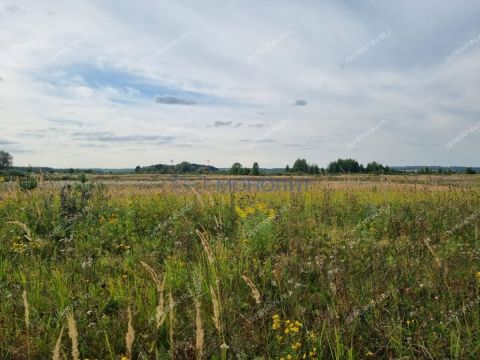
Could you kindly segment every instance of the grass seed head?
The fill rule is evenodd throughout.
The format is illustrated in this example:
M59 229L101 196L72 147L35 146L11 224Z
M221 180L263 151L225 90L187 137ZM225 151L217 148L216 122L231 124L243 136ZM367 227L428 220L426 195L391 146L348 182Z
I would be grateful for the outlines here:
M246 275L242 275L242 277L245 282L249 287L251 291L252 295L258 305L259 304L261 303L261 297L260 293L252 281Z
M72 312L68 312L67 317L68 333L71 340L72 346L72 356L73 360L79 360L80 358L78 346L78 333L75 320Z

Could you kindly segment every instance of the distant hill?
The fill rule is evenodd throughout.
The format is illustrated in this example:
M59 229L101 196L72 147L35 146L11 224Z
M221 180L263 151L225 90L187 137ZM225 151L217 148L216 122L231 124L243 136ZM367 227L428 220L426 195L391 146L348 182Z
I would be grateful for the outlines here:
M9 169L21 172L30 172L41 173L39 172L46 173L53 173L58 170L50 167L30 167L16 166Z
M409 172L418 172L423 170L427 168L431 171L438 171L438 169L442 169L444 171L448 171L449 170L456 173L460 174L465 172L468 167L462 166L441 166L435 165L437 166L392 166L391 168L395 170ZM480 172L480 167L469 167L474 170L478 173Z
M198 164L186 162L182 162L182 163L174 165L159 164L143 167L136 166L135 173L149 173L172 174L200 173L214 173L219 172L219 169L213 166L207 165Z

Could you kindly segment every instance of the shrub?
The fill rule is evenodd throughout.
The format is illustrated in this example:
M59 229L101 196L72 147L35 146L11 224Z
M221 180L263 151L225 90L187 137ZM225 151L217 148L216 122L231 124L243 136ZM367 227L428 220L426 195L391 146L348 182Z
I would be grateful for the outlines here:
M22 191L26 191L35 189L38 185L37 181L33 175L27 174L27 176L19 181L19 184Z

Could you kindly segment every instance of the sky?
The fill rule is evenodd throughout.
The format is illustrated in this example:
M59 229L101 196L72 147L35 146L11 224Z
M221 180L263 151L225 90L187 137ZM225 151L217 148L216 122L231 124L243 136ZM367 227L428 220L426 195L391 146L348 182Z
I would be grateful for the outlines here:
M337 158L353 158L363 163L375 160L388 165L443 165L480 166L480 4L478 0L360 1L266 0L262 1L202 0L81 0L43 1L0 0L0 149L10 152L18 166L84 167L123 168L185 161L227 167L237 161L248 167L257 160L261 167L283 167L299 157L323 167Z

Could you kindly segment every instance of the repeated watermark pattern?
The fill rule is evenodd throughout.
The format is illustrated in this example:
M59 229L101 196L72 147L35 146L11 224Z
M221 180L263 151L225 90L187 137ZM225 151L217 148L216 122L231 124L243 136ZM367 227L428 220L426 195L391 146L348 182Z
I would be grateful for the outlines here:
M191 192L193 188L197 192L208 192L213 190L223 192L248 192L252 191L267 192L285 191L294 192L308 191L311 180L290 179L286 180L282 179L267 179L263 180L241 179L233 179L204 180L180 180L172 179L174 190L178 193L184 191Z
M165 306L162 309L163 312L166 313L185 302L189 300L189 299L200 298L208 294L208 292L206 291L202 291L201 282L197 277L193 277L193 289L189 292L185 293L179 297L173 300L172 303Z
M157 61L163 56L184 41L189 38L193 36L193 32L192 31L188 31L183 33L175 39L158 49L154 54L147 58L147 62L151 63Z
M253 191L251 190L266 192L286 191L295 192L295 191L299 192L303 189L308 191L309 180L297 180L291 179L283 181L271 180L242 180L238 181L229 179L230 180L217 180L217 190L222 191L228 190L233 192L244 191Z
M465 52L472 47L480 42L480 35L479 33L476 37L470 40L465 43L460 47L455 50L449 55L445 57L444 62L447 64L451 63L454 59Z
M448 150L452 148L470 134L480 129L480 121L479 121L460 134L455 137L451 141L444 145L445 149Z
M474 300L471 301L467 304L453 313L446 319L445 326L447 326L453 321L457 319L460 314L464 314L467 310L469 310L479 303L480 301L480 297L479 297Z
M292 31L281 33L278 37L271 41L266 44L259 49L257 51L246 58L246 62L251 64L255 61L257 57L262 55L270 51L276 47L282 42L286 39L292 36Z
M89 212L92 208L88 206L87 206L80 210L82 211L77 213L73 216L66 219L67 220L62 220L62 223L56 226L50 235L54 236L58 234L61 231L71 225L78 219Z
M391 35L391 32L392 31L388 30L381 33L374 39L361 46L353 53L345 58L345 63L350 63L360 56L365 53L373 47L383 40L387 38Z
M386 294L380 294L376 299L372 299L367 305L360 309L356 309L348 316L346 320L346 324L348 325L351 323L360 316L362 316L373 308L381 303L391 295L390 293Z
M275 218L280 216L286 211L290 208L290 205L286 205L280 209L277 215L278 216L270 216L263 220L245 233L247 237L251 237L258 233L263 228L267 225L271 223Z
M273 134L283 128L287 126L288 122L288 121L284 120L275 125L270 129L261 135L253 139L251 143L245 146L246 149L251 150L255 148L257 142L260 142L268 138Z
M54 64L60 56L65 55L66 55L73 50L79 47L90 37L95 33L93 30L91 30L84 33L80 36L71 42L69 45L62 48L49 58L49 62L50 64Z
M364 219L360 222L352 229L345 234L350 234L355 232L357 230L377 217L383 214L389 215L391 210L390 205L389 205L382 207L377 211L373 214Z
M374 133L379 130L384 126L390 123L392 121L388 118L382 120L378 123L370 128L360 135L358 136L349 143L346 145L346 149L349 150L353 149L357 144L363 141L368 137Z
M446 234L450 235L454 233L456 231L462 228L467 225L478 217L480 216L480 211L476 211L478 212L475 212L466 218L462 221L458 223L447 231Z
M262 318L266 315L268 314L279 305L291 296L294 295L292 291L287 292L289 293L283 294L278 298L265 304L262 308L255 312L256 313L248 318L247 319L247 323L250 324Z
M154 229L152 229L148 236L149 238L156 236L157 233L161 230L180 217L184 216L187 212L193 208L193 204L190 204L176 211L166 219L163 221L157 224Z

